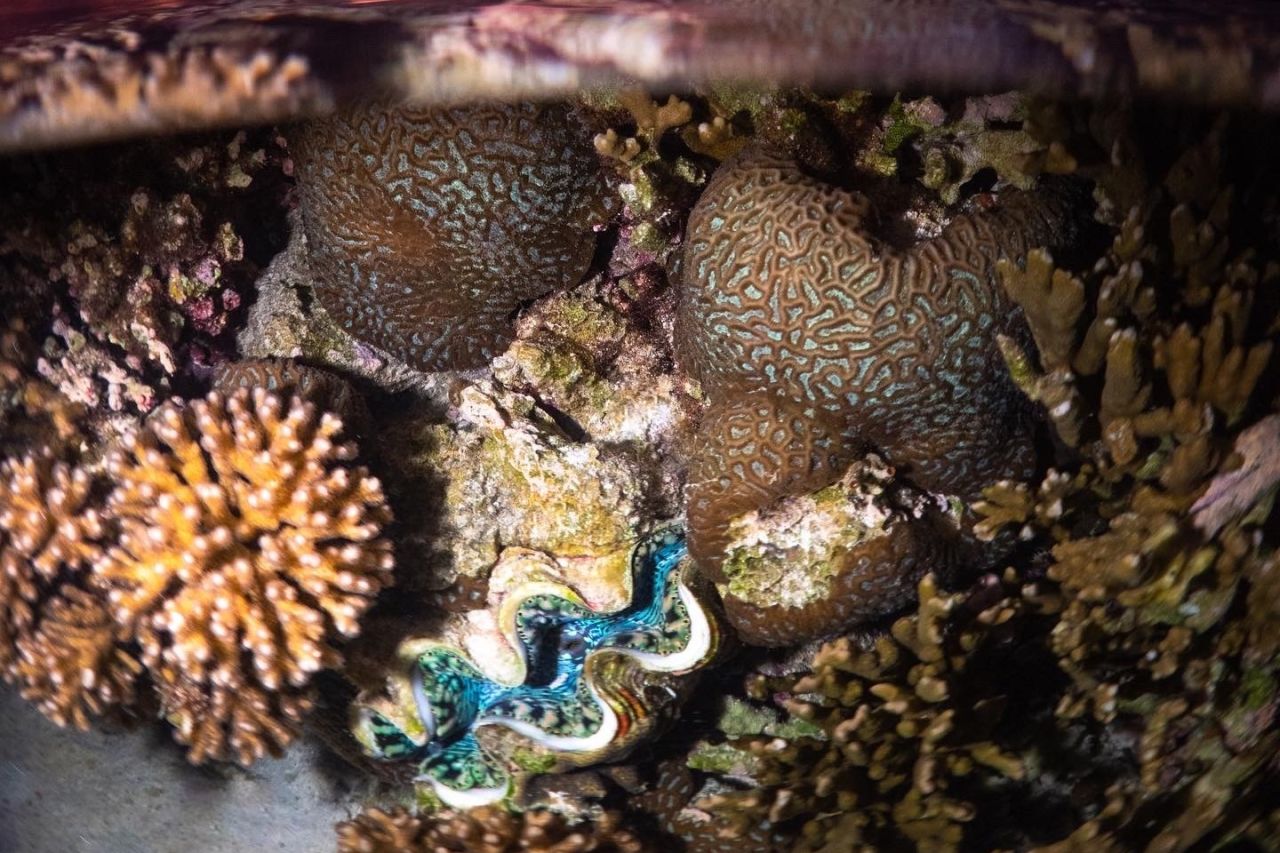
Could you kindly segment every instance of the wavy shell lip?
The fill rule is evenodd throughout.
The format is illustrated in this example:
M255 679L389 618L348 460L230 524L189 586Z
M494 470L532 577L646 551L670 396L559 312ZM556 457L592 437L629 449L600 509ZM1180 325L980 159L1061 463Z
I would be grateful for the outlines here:
M625 80L667 88L718 79L757 80L772 84L839 85L876 89L997 90L1010 88L1076 97L1151 95L1211 103L1280 107L1280 11L1270 4L1241 2L1207 13L1171 0L1099 14L1066 0L885 4L877 0L722 3L715 0L603 0L566 4L481 0L359 0L176 2L169 0L23 0L0 9L0 151L79 143L136 135L300 118L370 97L428 103L495 98L545 98Z
M650 676L681 676L694 671L714 656L718 643L717 625L705 606L681 578L687 563L683 534L667 527L635 547L631 604L617 611L595 611L568 586L538 580L518 587L501 603L498 618L503 635L520 657L518 678L495 681L472 659L446 643L410 639L402 645L401 656L409 658L410 676L391 678L392 697L374 697L355 706L355 734L374 758L421 760L419 781L428 783L443 803L463 809L496 801L506 796L513 782L504 761L476 737L480 729L493 726L524 738L540 751L574 756L572 764L593 763L623 754L648 728L643 721L660 712L651 695L666 696L658 704L679 701L679 691L658 680L656 695L636 688L636 679L648 685Z

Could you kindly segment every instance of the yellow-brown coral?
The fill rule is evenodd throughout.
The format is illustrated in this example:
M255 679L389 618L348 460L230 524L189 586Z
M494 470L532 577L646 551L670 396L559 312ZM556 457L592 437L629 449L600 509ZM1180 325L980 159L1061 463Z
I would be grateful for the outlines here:
M301 692L316 671L341 661L333 642L359 633L359 618L391 576L390 544L380 535L389 518L380 483L354 464L355 446L334 443L342 421L302 400L260 390L211 395L188 406L168 403L109 457L106 467L115 484L107 509L120 526L118 541L95 566L95 578L107 588L113 619L137 636L143 660L155 677L167 717L177 724L179 739L191 744L191 760L234 758L244 764L287 743L306 702Z
M133 704L136 682L142 670L140 663L118 640L118 631L101 597L86 589L68 586L42 608L38 629L18 641L19 658L15 668L24 698L34 703L44 715L60 726L72 725L83 730L88 728L90 715L100 715L112 706Z
M101 516L88 505L92 484L87 474L56 459L50 451L44 450L0 463L0 671L8 681L14 677L18 642L36 628L40 604L52 593L63 570L78 571L97 555L103 530Z

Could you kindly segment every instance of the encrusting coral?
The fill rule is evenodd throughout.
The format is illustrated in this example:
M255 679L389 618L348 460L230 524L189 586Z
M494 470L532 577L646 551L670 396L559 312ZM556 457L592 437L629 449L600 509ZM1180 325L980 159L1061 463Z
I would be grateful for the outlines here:
M524 301L576 284L586 271L596 245L592 229L606 218L610 200L587 134L564 104L485 104L447 109L372 108L303 125L292 138L311 264L320 301L341 328L424 371L476 367L498 354L512 337L510 315Z
M191 760L233 758L246 764L268 751L275 752L292 738L293 723L306 706L305 689L314 673L341 660L333 642L359 633L359 618L391 576L391 544L380 535L389 518L378 481L353 464L354 445L335 443L342 421L300 399L259 389L212 395L187 405L167 404L111 454L105 467L115 484L105 512L121 527L117 540L94 565L94 579L107 590L111 616L137 638L142 660L154 676L166 714L179 725L178 737L191 745Z
M640 833L628 827L625 817L609 810L590 822L573 823L550 811L511 812L501 806L486 806L465 811L445 812L427 817L415 816L401 807L388 811L372 808L338 826L338 853L529 853L640 853L648 849Z

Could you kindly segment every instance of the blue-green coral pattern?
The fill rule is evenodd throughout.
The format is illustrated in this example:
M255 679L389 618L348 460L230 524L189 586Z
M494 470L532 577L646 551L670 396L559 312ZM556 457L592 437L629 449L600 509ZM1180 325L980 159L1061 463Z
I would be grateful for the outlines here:
M606 220L613 203L586 130L565 104L488 104L443 108L373 107L310 122L292 132L290 143L298 174L301 209L315 294L332 319L354 337L382 348L423 371L479 367L503 350L513 335L512 316L521 304L549 292L576 284L587 269L595 249L594 227Z
M655 713L651 698L634 683L642 672L683 673L696 669L712 655L716 645L715 621L681 579L681 564L686 552L683 535L670 528L637 547L632 560L633 592L631 605L610 614L593 611L568 588L540 585L527 594L514 593L500 617L504 631L522 657L525 677L516 685L493 680L451 647L436 644L421 651L414 662L411 682L420 735L416 738L380 711L367 708L361 721L365 746L375 757L393 760L410 759L420 762L421 776L447 804L463 807L492 802L508 793L509 775L505 760L487 751L476 733L484 726L501 726L526 737L535 745L553 752L577 753L599 761L626 750L643 721Z

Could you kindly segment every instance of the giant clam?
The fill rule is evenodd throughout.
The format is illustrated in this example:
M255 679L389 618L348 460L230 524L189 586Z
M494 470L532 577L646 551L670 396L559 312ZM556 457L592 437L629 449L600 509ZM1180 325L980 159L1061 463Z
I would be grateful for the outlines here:
M555 760L545 767L585 765L618 759L654 729L659 713L670 712L690 686L687 678L714 654L717 643L716 619L682 579L685 545L681 532L667 529L637 546L632 556L632 600L624 609L610 613L594 612L571 587L543 582L520 585L503 601L497 620L503 636L520 657L515 683L496 680L449 645L408 640L399 653L409 661L409 674L392 677L391 699L375 697L355 706L357 737L374 758L418 761L421 775L445 804L474 807L509 795L514 746L501 747L486 735L489 728L505 729L528 741L526 751L547 753Z

